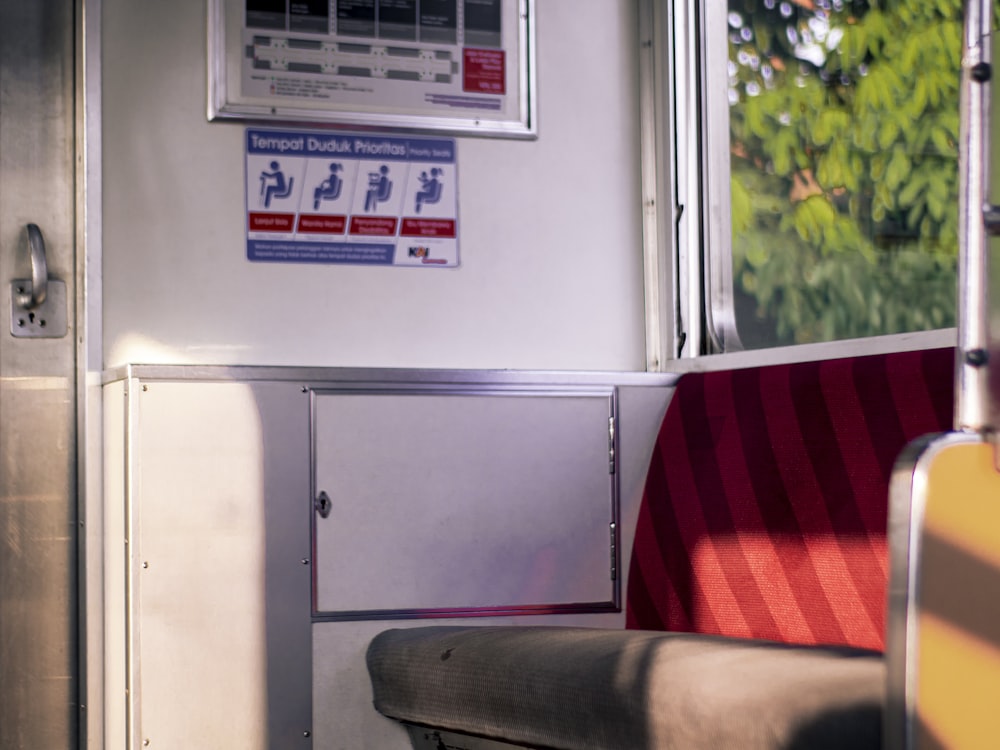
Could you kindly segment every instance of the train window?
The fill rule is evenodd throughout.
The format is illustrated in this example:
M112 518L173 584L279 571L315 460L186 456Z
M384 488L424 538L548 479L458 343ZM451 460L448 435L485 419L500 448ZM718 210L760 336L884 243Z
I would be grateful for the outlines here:
M728 0L728 4L702 2L702 140L704 272L706 335L709 349L758 348L953 327L956 302L959 103L962 14L961 0L894 0Z

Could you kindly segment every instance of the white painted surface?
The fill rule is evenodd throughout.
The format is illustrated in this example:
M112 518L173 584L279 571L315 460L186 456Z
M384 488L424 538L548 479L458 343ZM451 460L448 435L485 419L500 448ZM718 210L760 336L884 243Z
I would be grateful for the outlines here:
M106 667L105 731L109 747L124 747L127 736L155 747L285 747L309 730L317 748L406 747L400 729L374 712L364 655L370 637L384 628L447 623L443 620L311 623L310 618L310 470L309 387L330 392L337 376L355 384L366 379L329 370L329 383L318 370L307 380L256 380L253 368L243 371L248 380L231 380L224 369L188 368L134 368L130 378L105 385L106 485L105 629ZM649 456L671 389L651 376L649 386L619 386L620 582L624 590ZM475 618L453 621L468 624L566 624L621 628L624 612L576 615ZM329 562L349 572L339 598L356 602L372 584L350 550L341 550L340 558ZM518 544L525 526L521 513L498 519L488 536ZM567 483L547 467L524 467L543 495L559 494ZM415 499L400 498L400 518L415 504L432 505L427 486L414 486ZM605 533L581 557L608 561ZM574 571L556 568L556 590L571 588ZM408 526L430 547L438 541L434 531ZM344 434L363 434L358 425L344 418ZM589 459L606 466L603 446ZM531 525L545 527L544 507ZM543 411L549 420L559 419L557 412ZM474 478L478 469L471 464L466 471ZM126 702L126 685L134 699ZM456 476L459 485L471 477Z
M105 730L109 747L196 747L261 749L298 746L311 725L310 577L309 573L308 398L295 383L169 382L130 379L106 385L107 487Z
M204 2L147 3L105 0L103 7L104 356L107 366L129 362L306 365L635 370L644 368L635 19L633 4L603 0L544 0L537 2L539 139L532 142L463 138L458 142L461 268L415 269L258 264L245 261L242 124L206 122Z
M242 384L208 384L193 388L171 383L153 383L137 395L139 430L131 444L134 476L131 501L133 569L134 683L139 696L133 701L139 738L165 747L230 746L263 750L268 744L265 534L262 470L262 429L250 388Z
M610 387L587 392L498 390L494 387L443 394L366 392L356 393L321 392L314 397L315 490L329 493L331 514L315 521L316 608L322 612L387 610L614 605L615 589L610 567L615 475L609 472L609 419L613 413Z

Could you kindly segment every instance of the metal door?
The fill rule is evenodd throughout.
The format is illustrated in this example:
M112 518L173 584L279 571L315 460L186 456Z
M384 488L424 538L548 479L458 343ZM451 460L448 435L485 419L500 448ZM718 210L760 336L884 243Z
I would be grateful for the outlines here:
M75 179L75 3L71 0L0 0L0 748L69 748L78 745L79 711L76 452L75 301L76 184Z

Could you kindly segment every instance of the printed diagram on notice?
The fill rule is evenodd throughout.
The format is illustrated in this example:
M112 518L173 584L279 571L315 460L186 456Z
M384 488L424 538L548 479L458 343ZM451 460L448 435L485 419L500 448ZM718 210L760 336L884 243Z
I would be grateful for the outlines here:
M260 174L261 188L261 194L265 208L269 208L271 203L272 198L285 198L290 195L292 186L292 178L287 179L281 170L279 161L273 161L268 165L272 172L265 171Z
M286 4L285 0L247 0L244 9L239 56L241 94L280 107L312 109L321 106L400 116L453 116L460 113L505 123L517 115L519 80L507 61L519 39L520 14L516 0L320 0Z
M275 129L305 127L311 122L366 131L370 127L405 132L489 135L506 138L536 138L534 0L243 0L206 0L209 9L208 48L208 119L240 118L250 125L270 121Z
M250 261L429 266L458 266L457 203L457 166L454 139L366 135L323 132L250 129L246 131L247 256Z

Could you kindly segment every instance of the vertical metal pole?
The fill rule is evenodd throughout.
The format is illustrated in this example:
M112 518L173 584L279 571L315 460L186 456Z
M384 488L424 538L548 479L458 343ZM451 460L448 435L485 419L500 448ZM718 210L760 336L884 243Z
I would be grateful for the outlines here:
M955 415L955 429L982 432L992 430L987 366L990 352L989 319L989 284L990 272L987 221L992 212L987 211L987 191L989 183L989 110L991 67L990 30L992 15L992 0L967 0L963 38L960 107L961 122L959 152L959 256L958 350Z

